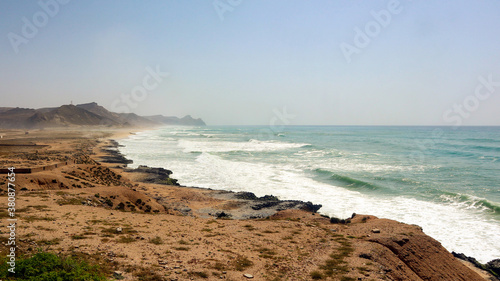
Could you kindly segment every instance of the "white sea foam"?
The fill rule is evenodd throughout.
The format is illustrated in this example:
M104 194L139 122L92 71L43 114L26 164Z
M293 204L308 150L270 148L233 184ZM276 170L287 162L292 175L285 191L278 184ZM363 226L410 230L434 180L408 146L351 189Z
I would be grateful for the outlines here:
M343 157L332 157L330 152L311 151L310 153L303 153L303 162L299 159L297 163L304 162L307 165L313 164L315 168L319 168L332 171L355 172L363 171L376 173L389 171L394 173L394 171L403 173L409 171L424 171L425 169L434 168L436 167L417 165L404 165L404 163L399 163L399 165L383 163L370 162L363 159L353 159L346 153L341 154L339 153L333 154ZM312 157L316 157L313 162L308 162Z
M261 141L252 139L246 142L239 142L217 141L204 141L182 140L179 141L179 146L184 148L184 152L220 152L243 151L274 151L295 148L300 148L309 144L291 143L282 142L274 141Z

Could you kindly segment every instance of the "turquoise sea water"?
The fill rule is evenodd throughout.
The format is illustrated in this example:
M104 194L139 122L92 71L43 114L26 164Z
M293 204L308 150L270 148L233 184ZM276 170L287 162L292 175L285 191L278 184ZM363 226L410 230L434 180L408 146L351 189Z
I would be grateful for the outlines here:
M183 185L238 191L250 191L259 196L270 194L286 199L298 199L322 204L321 213L342 218L350 216L353 212L379 216L422 226L425 232L438 240L450 251L462 252L484 262L500 257L500 127L379 127L349 127L295 126L275 128L265 127L225 127L168 127L156 130L142 132L119 141L122 153L135 162L130 166L144 165L167 168L174 172L173 176Z

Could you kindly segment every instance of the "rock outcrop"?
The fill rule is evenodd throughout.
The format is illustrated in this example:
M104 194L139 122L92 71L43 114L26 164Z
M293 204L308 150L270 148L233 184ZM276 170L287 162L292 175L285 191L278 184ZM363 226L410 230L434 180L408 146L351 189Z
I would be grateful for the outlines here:
M364 237L365 241L369 242L368 250L359 256L369 259L383 265L387 274L395 280L448 280L479 281L484 279L466 266L457 259L449 252L437 241L431 237L425 234L419 226L409 225L386 219L381 219L371 216L356 215L352 218L347 232L352 235ZM377 233L373 232L372 229L379 229Z

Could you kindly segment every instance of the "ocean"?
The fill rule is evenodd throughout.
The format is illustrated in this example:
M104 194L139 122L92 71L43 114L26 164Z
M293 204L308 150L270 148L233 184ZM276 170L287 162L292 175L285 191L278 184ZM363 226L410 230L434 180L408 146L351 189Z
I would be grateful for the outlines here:
M235 191L250 191L259 196L274 195L282 199L297 199L323 205L319 213L346 219L353 213L368 214L421 226L425 233L440 241L445 248L474 257L484 263L500 257L500 127L379 127L335 126L285 126L277 128L262 126L209 126L205 127L169 127L141 132L119 141L121 152L135 163L128 166L146 165L153 167L161 167L174 171L173 176L183 185Z

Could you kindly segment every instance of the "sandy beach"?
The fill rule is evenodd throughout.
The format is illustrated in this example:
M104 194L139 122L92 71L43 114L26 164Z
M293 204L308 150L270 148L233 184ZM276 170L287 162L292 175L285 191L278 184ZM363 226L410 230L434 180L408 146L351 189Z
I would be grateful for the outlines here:
M111 140L134 134L132 129L86 129L72 129L23 131L17 130L1 130L0 157L1 168L43 168L30 173L18 173L16 177L18 255L31 255L40 249L60 255L80 257L100 266L111 280L310 280L314 279L335 280L490 280L488 275L455 258L435 240L423 233L421 227L354 213L351 219L341 221L318 214L315 202L281 201L272 196L258 198L250 193L238 193L174 185L168 170L144 168L136 170L127 169L126 165L113 149L117 144ZM6 188L2 188L1 217L7 218ZM1 247L0 253L3 257L7 254L7 247ZM7 239L2 230L2 244Z

